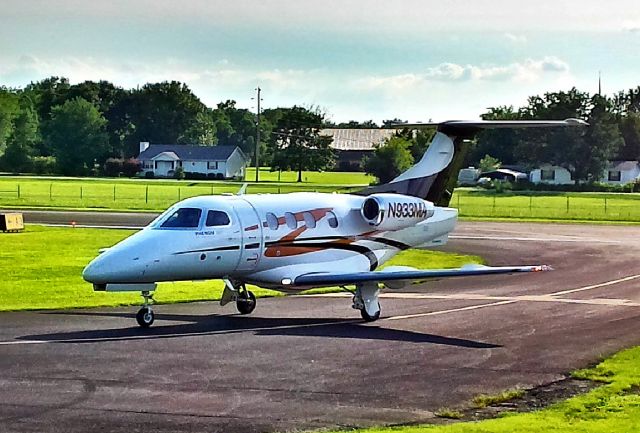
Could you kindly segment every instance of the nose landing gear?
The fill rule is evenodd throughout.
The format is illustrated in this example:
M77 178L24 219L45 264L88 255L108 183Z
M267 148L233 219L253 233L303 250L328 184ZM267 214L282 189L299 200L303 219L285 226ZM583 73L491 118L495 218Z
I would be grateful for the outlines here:
M247 289L245 284L241 282L232 282L231 280L225 279L225 288L219 304L223 306L231 302L235 302L238 312L244 315L252 313L255 309L257 303L255 295Z
M136 315L136 319L138 324L143 328L149 328L153 323L155 318L154 313L151 306L153 302L153 294L149 291L142 291L141 294L144 298L144 302L143 306Z

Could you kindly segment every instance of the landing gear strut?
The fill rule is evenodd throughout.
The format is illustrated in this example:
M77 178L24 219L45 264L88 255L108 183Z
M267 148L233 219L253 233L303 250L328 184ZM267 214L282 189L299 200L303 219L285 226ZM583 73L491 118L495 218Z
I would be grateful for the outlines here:
M137 312L136 319L139 325L143 328L149 328L153 324L154 320L154 313L151 306L153 302L153 294L148 291L142 291L141 294L144 299L144 303L142 308Z
M378 296L380 291L377 283L361 283L356 286L356 290L354 295L352 308L360 310L362 318L367 322L372 322L378 320L381 312Z
M245 284L241 282L232 282L231 280L225 279L225 289L219 304L223 306L230 302L235 302L238 312L244 315L252 313L255 309L257 303L255 295L247 289Z

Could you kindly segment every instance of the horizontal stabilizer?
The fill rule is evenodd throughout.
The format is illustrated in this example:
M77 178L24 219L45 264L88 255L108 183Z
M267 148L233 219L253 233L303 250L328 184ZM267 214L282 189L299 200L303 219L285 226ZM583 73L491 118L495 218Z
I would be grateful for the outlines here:
M439 131L447 133L457 130L463 131L466 130L495 129L533 128L537 128L571 126L588 126L588 123L581 119L570 118L557 121L551 120L453 120L441 122L417 123L408 123L396 124L393 126L412 129L424 129L437 127Z

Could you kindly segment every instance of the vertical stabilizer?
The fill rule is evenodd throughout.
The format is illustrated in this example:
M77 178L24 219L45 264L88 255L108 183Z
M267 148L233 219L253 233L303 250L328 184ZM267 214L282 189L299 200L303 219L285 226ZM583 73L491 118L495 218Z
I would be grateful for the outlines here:
M447 206L457 182L457 177L470 146L469 140L483 129L549 127L586 126L587 122L577 119L568 119L561 121L449 121L438 123L401 124L402 127L419 129L437 127L437 132L420 161L387 184L373 186L359 192L362 196L380 192L395 193L418 197L432 202L438 206Z

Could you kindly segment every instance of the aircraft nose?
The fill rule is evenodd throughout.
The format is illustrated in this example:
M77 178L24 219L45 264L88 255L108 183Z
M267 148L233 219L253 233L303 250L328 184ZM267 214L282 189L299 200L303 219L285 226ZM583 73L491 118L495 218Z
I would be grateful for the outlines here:
M145 272L145 265L140 260L122 256L121 254L106 254L97 257L84 268L82 275L84 280L93 284L120 283L131 283L142 282Z
M94 283L94 284L98 283L101 274L99 271L98 266L96 266L95 260L91 261L84 269L82 273L82 276L84 280L90 283Z

